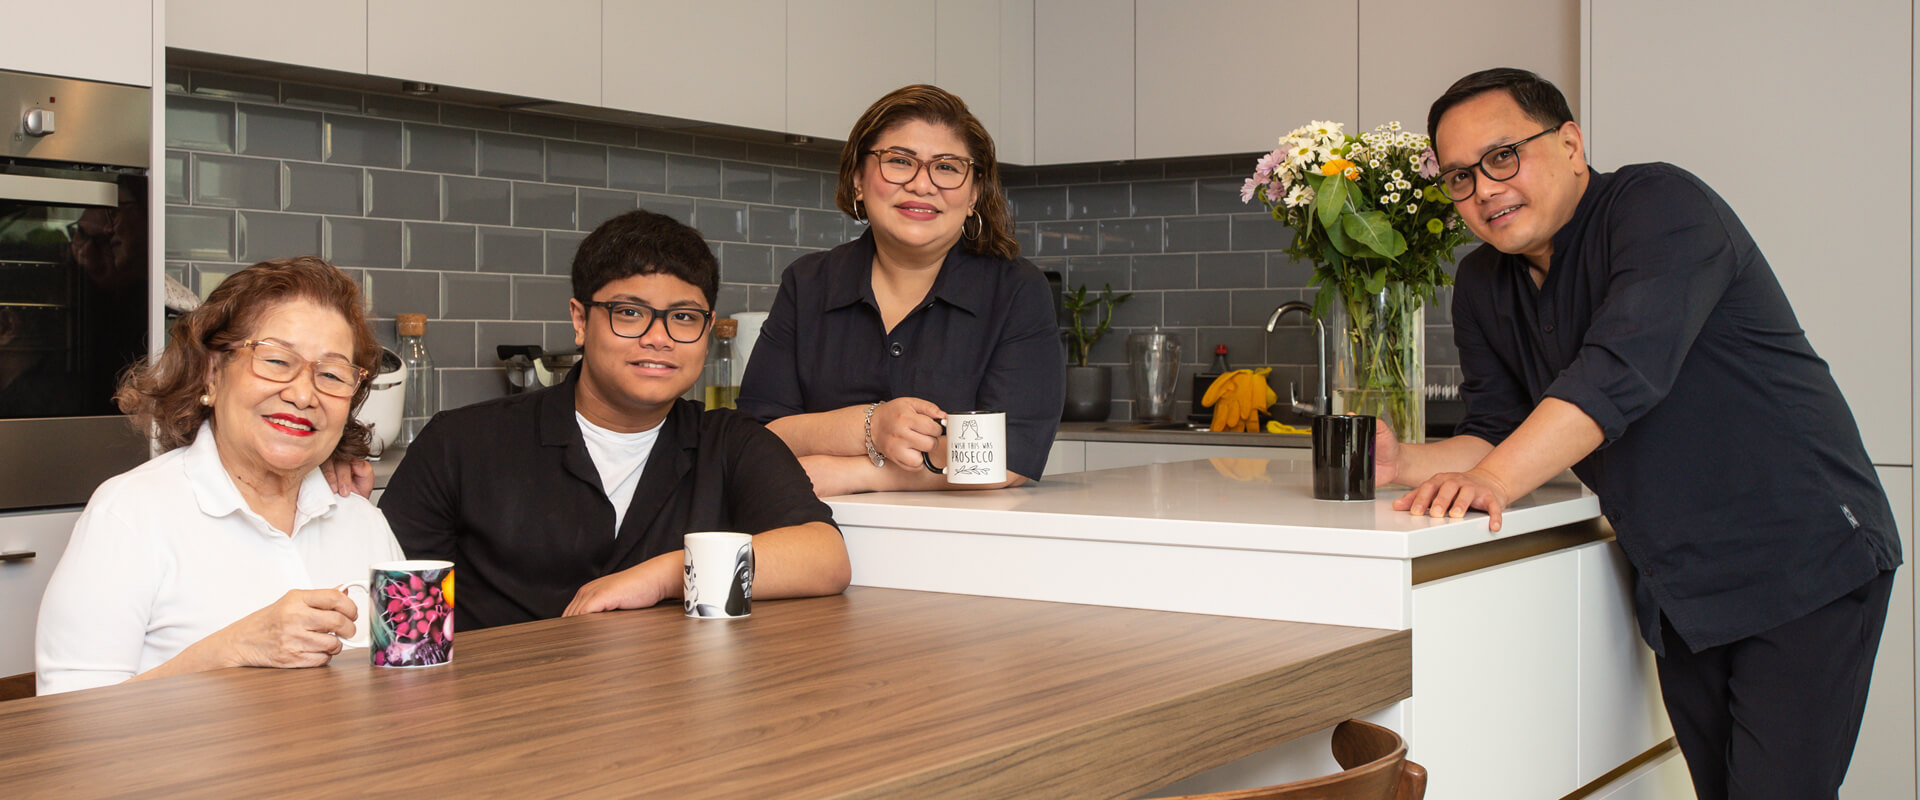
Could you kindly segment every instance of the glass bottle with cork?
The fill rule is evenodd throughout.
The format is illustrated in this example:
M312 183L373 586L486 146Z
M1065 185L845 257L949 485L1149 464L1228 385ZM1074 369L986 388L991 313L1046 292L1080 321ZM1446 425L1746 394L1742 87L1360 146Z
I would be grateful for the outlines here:
M1228 345L1221 343L1216 345L1213 362L1206 371L1194 375L1189 420L1193 422L1210 422L1213 414L1213 408L1202 405L1201 401L1208 389L1218 377L1232 370L1228 360Z
M404 421L401 432L395 443L395 447L405 447L415 439L419 431L438 410L438 387L434 364L424 341L426 314L397 314L396 318L397 352L406 369L407 380L403 405Z
M713 343L703 377L705 409L735 408L739 387L739 377L735 374L732 349L732 341L737 333L737 321L731 318L721 318L713 323Z

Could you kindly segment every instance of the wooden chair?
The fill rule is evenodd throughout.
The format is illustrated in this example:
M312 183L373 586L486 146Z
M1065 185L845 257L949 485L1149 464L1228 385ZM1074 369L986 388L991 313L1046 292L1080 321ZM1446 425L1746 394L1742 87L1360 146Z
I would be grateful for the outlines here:
M1423 767L1405 758L1407 749L1401 737L1392 730L1359 720L1347 720L1335 729L1331 747L1334 757L1344 771L1333 775L1260 788L1168 798L1162 800L1422 800L1426 788L1427 774Z
M36 696L36 684L35 673L31 672L22 674L0 678L0 702L9 700L29 698Z

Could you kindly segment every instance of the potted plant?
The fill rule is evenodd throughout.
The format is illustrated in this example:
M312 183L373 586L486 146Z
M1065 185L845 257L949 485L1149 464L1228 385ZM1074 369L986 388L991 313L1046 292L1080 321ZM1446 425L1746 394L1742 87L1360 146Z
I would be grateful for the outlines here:
M1110 374L1106 367L1088 365L1090 348L1110 329L1115 308L1131 297L1131 292L1115 296L1109 283L1100 294L1090 296L1086 286L1082 285L1063 297L1063 304L1070 317L1070 326L1067 331L1073 356L1072 363L1066 369L1066 399L1062 415L1064 421L1104 421L1110 413L1111 397Z

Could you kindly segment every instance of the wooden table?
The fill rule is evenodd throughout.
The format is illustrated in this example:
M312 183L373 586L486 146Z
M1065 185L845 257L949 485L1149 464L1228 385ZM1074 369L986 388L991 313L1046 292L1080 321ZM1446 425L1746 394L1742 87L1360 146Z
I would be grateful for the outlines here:
M560 619L460 634L452 665L414 670L377 669L351 657L311 670L232 669L0 704L0 793L8 797L159 796L358 796L392 789L408 796L915 797L1127 797L1410 696L1411 632L1355 628L857 587L842 596L759 603L743 621L688 620L671 607Z

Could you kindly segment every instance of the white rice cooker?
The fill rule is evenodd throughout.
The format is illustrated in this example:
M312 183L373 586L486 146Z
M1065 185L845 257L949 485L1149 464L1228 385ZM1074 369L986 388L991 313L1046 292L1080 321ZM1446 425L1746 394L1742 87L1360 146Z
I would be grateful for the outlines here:
M391 350L382 347L379 370L371 379L371 387L366 399L354 415L355 419L370 427L372 433L371 454L378 457L399 435L404 419L404 403L408 371L398 355Z

